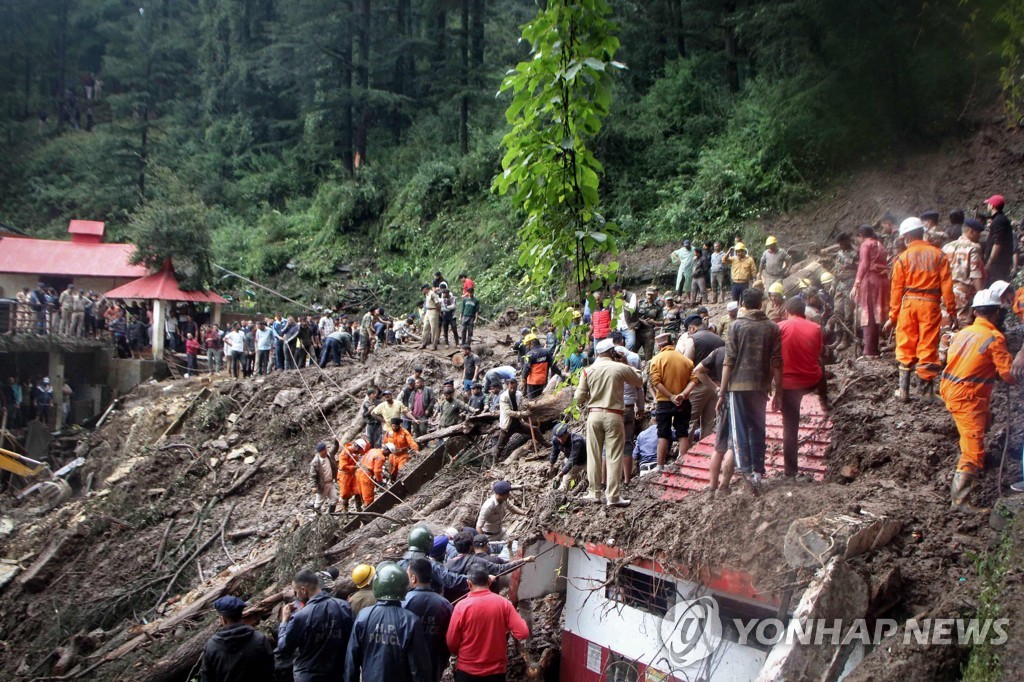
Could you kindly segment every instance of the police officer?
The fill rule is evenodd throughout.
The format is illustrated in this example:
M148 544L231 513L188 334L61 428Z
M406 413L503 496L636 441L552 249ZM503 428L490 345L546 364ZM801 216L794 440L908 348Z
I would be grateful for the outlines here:
M416 559L411 562L406 570L411 587L402 603L404 608L419 617L429 643L429 653L431 661L431 676L428 678L434 682L439 682L444 671L448 666L450 656L446 640L446 634L453 610L452 603L431 589L432 568L429 559Z
M427 679L431 673L431 661L427 636L418 616L401 607L410 583L405 571L393 562L384 562L378 566L373 581L373 591L378 603L361 611L355 622L346 652L344 682L360 682L360 679L393 682L416 682Z
M429 559L429 554L433 546L433 536L427 529L421 526L417 526L412 529L409 536L408 549L399 562L399 566L404 570L416 559L426 559L430 560L432 570L431 587L438 593L446 593L459 590L464 586L467 578L465 575L449 571L442 565Z
M284 658L294 656L293 672L295 682L334 682L341 675L344 662L343 652L348 642L353 625L351 610L347 602L333 597L322 589L317 575L309 570L299 570L293 580L293 587L296 597L304 606L293 614L291 605L286 605L282 608L277 653Z

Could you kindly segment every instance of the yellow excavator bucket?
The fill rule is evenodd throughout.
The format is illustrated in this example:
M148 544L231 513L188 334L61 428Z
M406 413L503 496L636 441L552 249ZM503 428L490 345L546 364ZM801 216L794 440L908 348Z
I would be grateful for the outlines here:
M0 448L0 470L9 471L19 476L28 478L33 477L37 474L44 468L45 464L29 458L19 455L14 452Z

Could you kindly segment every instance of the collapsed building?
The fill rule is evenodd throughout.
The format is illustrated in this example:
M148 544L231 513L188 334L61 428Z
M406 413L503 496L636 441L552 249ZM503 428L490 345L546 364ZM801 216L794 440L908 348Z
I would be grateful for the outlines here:
M430 442L400 481L360 514L320 515L307 507L306 465L316 442L336 437L344 442L362 431L358 408L366 386L398 387L418 364L432 384L457 375L446 355L395 347L361 365L288 371L243 381L200 378L140 385L65 457L85 459L71 479L76 496L47 513L9 507L0 522L5 551L0 570L0 666L5 678L185 680L196 670L203 644L216 628L211 602L227 592L248 600L247 620L270 633L297 567L336 565L346 577L354 565L401 557L411 527L421 523L437 534L447 527L472 525L494 479L509 479L527 516L506 522L518 554L538 557L513 578L507 592L531 626L531 638L512 649L510 679L611 680L867 680L884 671L910 670L914 679L952 678L970 649L891 637L882 644L846 637L855 620L959 617L978 605L969 552L983 552L995 535L984 516L952 516L943 490L956 450L955 430L940 406L923 409L914 421L891 399L892 368L840 363L832 376L833 415L807 413L800 462L816 480L811 483L770 482L759 497L738 489L711 499L702 489L711 442L703 441L666 474L633 479L629 509L612 509L580 502L581 490L552 489L545 446L514 439L498 462L490 457L496 421L484 415L423 439ZM539 400L532 417L547 436L569 402L571 391L549 392ZM843 620L840 636L806 640L776 637L778 628L793 629L820 620ZM506 331L486 329L480 349L487 364L508 364ZM982 487L982 497L996 499L994 480ZM336 591L355 589L343 579Z

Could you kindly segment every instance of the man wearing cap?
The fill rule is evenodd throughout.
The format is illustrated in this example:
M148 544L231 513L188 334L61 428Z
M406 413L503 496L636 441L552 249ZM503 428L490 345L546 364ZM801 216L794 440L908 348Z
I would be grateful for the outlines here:
M579 434L570 432L567 424L560 422L554 428L552 433L551 450L549 457L549 476L556 476L555 481L556 487L561 490L567 490L570 482L586 468L587 460L586 440ZM563 453L565 457L565 461L560 469L556 468L558 459Z
M660 350L649 365L649 380L656 399L656 408L655 415L658 428L659 441L658 446L658 466L663 467L666 463L673 435L677 436L679 458L687 452L689 445L689 427L691 404L683 395L690 381L693 365L692 361L675 348L670 334L662 333L654 341Z
M277 653L283 658L294 657L293 672L295 682L336 682L343 674L345 666L345 652L353 625L353 617L348 603L331 595L323 590L315 573L306 568L295 574L292 584L296 599L305 605L293 613L292 604L285 604L281 610L281 623L279 627Z
M475 526L477 532L485 535L491 540L505 540L505 532L503 526L503 520L506 512L526 516L527 512L514 505L509 499L513 487L508 480L499 480L492 485L492 495L487 498L481 506Z
M377 599L376 603L362 610L354 622L345 657L344 682L376 681L399 682L417 682L430 679L433 672L429 640L418 616L402 607L402 600L406 597L409 581L406 571L394 562L382 562L373 579L373 592Z
M745 245L741 242L737 242L723 258L723 264L731 266L731 292L732 300L739 302L743 293L754 281L758 277L757 265L753 258L748 255Z
M675 288L675 293L688 300L690 296L690 292L692 284L694 259L695 255L691 245L691 240L685 239L681 248L673 252L670 257L671 261L678 264L677 276Z
M974 295L985 287L986 276L982 250L979 242L983 227L980 221L972 218L963 222L961 226L961 236L943 246L942 250L949 262L954 295L959 313L957 319L959 327L965 327L971 323L971 309Z
M1011 223L1003 211L1005 203L1003 196L999 195L993 195L986 200L991 215L988 226L989 232L985 247L986 269L989 283L999 280L1009 280L1012 266L1014 247L1014 241Z
M429 284L422 284L421 291L424 297L423 334L421 349L425 349L429 345L433 345L433 350L437 350L438 344L440 337L440 325L441 303L440 299L434 289Z
M650 360L654 354L654 339L656 332L663 318L662 308L657 299L657 289L651 286L646 289L645 298L637 304L635 315L635 324L637 349L642 348L645 359Z
M662 325L659 331L663 333L676 334L680 333L682 322L686 313L681 306L677 304L677 297L675 293L671 291L666 291L663 296L664 305L662 313Z
M717 333L721 336L724 341L728 340L729 331L732 325L737 318L740 304L736 301L729 301L726 305L726 313L719 318L717 329Z
M940 249L924 240L924 225L917 217L910 217L900 224L900 233L908 247L893 261L889 319L882 329L883 336L896 327L896 358L899 364L899 383L896 397L903 402L909 401L910 374L916 362L916 373L920 381L922 401L927 402L934 400L935 390L933 382L941 368L938 351L943 306L955 325L957 313L949 262Z
M613 360L614 343L610 338L597 343L595 350L597 357L594 364L580 371L580 379L574 397L577 403L588 407L587 425L588 493L585 499L592 502L600 502L599 488L602 470L602 451L607 465L606 484L606 503L610 506L628 506L631 502L619 496L624 442L623 414L625 409L624 398L624 386L628 384L639 388L643 386L643 381L638 371L625 364Z
M444 428L449 427L459 423L466 417L470 416L476 412L470 405L455 397L454 390L452 386L446 386L442 391L442 397L438 404L438 428Z
M791 259L787 251L779 247L776 236L769 236L766 240L766 248L761 257L759 267L766 291L771 291L772 284L779 283L788 275L791 265Z
M542 346L540 340L532 331L524 340L524 345L527 349L522 361L522 375L525 388L525 398L534 399L541 395L548 382L549 375L553 373L564 379L564 375L558 366L551 350Z
M997 328L1000 303L998 295L988 289L977 292L972 302L975 315L974 323L955 334L947 353L947 363L941 375L940 394L953 417L960 435L961 456L951 486L951 502L953 507L970 507L969 497L978 475L983 470L985 456L984 439L985 431L991 416L991 395L997 376L1011 385L1018 381L1012 371L1013 360L1006 348L1005 337Z
M769 392L774 384L776 391L781 390L782 372L781 336L778 326L769 320L762 310L762 293L756 288L744 290L742 297L743 314L733 325L727 341L717 408L721 409L728 400L732 444L738 468L756 493L765 470L766 432L766 411Z
M350 595L347 600L351 608L353 617L357 617L359 612L365 608L371 606L376 603L371 584L376 572L373 566L366 564L359 564L352 570L352 579L357 591Z
M204 646L200 675L202 682L272 682L274 678L274 666L273 649L265 636L241 620L246 603L236 596L222 596L212 604L219 617L220 627Z
M517 433L527 435L531 440L538 441L537 431L532 426L522 421L529 416L529 410L526 406L522 405L523 397L518 391L518 382L514 376L506 381L506 390L499 396L499 434L493 455L495 461L499 461L511 436Z
M390 445L395 449L389 458L389 463L392 481L397 480L399 471L407 464L413 453L417 453L420 449L412 433L401 426L401 418L392 418L390 431L384 435L383 441L384 445Z
M311 506L319 511L325 504L328 512L333 513L338 500L338 489L336 481L338 475L337 464L335 457L340 447L336 439L330 449L325 442L318 443L315 448L315 453L309 467L309 474L312 480L315 494L315 498Z
M360 458L370 447L367 438L361 436L354 441L343 446L339 455L337 471L338 491L342 504L343 511L348 512L349 499L355 499L356 512L362 510L361 499L356 481L356 475L358 468L357 464Z

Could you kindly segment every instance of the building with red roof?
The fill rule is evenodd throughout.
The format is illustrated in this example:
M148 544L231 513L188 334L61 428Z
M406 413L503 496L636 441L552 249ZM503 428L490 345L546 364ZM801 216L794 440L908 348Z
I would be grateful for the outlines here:
M135 248L132 244L104 243L105 223L97 221L71 220L69 226L70 241L41 239L6 235L0 236L0 296L12 297L25 287L34 288L40 281L61 291L70 283L84 290L102 293L149 274L148 269L142 265L131 265L130 260Z

